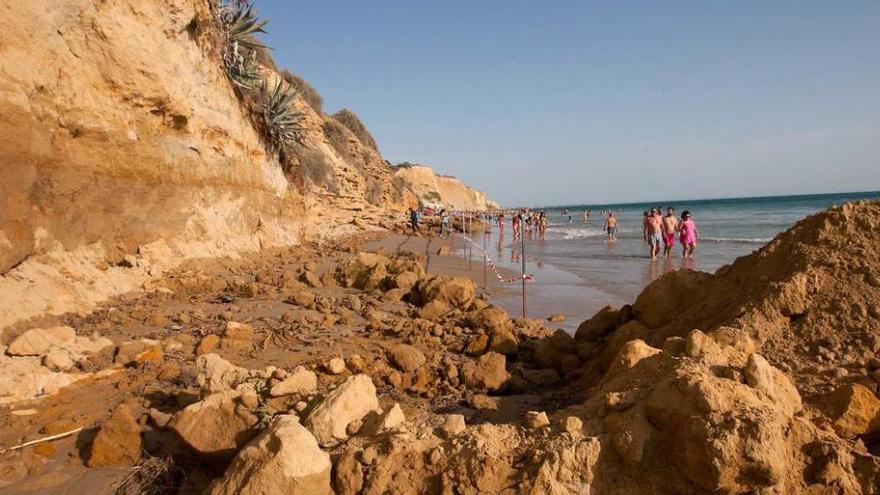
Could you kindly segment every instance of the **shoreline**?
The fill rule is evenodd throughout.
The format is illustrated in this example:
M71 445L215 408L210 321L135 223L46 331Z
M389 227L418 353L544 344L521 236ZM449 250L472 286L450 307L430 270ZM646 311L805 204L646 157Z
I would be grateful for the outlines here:
M381 239L366 243L365 247L369 250L383 248L389 253L404 252L425 256L428 274L461 276L469 278L489 297L490 301L506 310L511 317L522 317L522 291L520 282L501 283L490 268L486 269L486 287L483 286L483 263L479 252L474 249L469 269L468 255L465 249L465 242L460 233L453 233L448 240L433 233L416 236L390 233ZM535 276L535 280L526 282L526 318L543 320L548 325L573 335L579 324L593 316L598 310L607 305L620 305L626 302L622 298L609 294L589 285L579 276L551 264L535 262L527 257L526 272ZM518 263L509 262L509 252L517 249L503 244L500 248L506 256L502 257L497 256L497 249L487 249L501 276L507 278L519 277L521 269ZM549 322L548 317L561 314L566 317L564 321ZM450 246L449 254L437 254L439 246ZM476 232L473 240L478 241L485 234ZM489 238L494 238L491 228Z

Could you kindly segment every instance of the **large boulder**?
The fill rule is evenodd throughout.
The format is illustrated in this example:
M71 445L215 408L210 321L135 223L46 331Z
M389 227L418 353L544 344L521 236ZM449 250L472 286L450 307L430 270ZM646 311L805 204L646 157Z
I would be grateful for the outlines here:
M317 384L317 376L311 371L302 366L297 366L290 375L283 380L273 385L270 390L270 395L274 397L296 394L311 394L316 390Z
M254 373L244 368L236 366L214 353L210 353L198 357L196 361L197 373L197 382L204 392L209 393L214 393L234 389L239 385L253 378Z
M682 475L702 489L710 492L729 493L753 492L780 484L788 472L794 453L789 450L788 438L794 415L801 410L800 398L795 387L782 372L773 368L768 375L773 385L756 387L716 375L715 371L719 366L701 359L681 358L662 361L664 367L649 376L655 384L644 406L646 418L658 432L658 445L666 445L667 458ZM631 373L638 373L639 369L633 368Z
M606 337L600 356L599 362L603 370L608 370L622 347L629 342L638 339L647 340L650 335L650 330L638 320L632 320L622 325Z
M415 371L424 365L426 361L426 357L419 349L407 344L398 344L391 348L389 353L393 364L402 371L407 372Z
M468 360L462 366L461 375L466 386L473 389L481 389L494 390L498 389L510 378L510 374L506 369L506 360L504 355L494 352L489 352L473 360Z
M136 465L141 456L142 446L141 428L137 422L132 411L128 405L124 403L119 405L101 427L92 444L88 463L89 467L131 466Z
M369 376L361 374L350 377L326 396L311 412L305 420L305 425L315 436L322 446L332 446L348 438L347 428L352 422L361 420L371 412L380 410L375 388Z
M880 399L868 388L859 384L846 384L839 387L829 394L824 402L827 414L832 418L835 431L841 436L847 438L853 438L858 436L880 432Z
M0 404L12 403L32 398L36 396L44 396L52 394L74 382L87 376L87 374L77 373L57 373L44 366L41 358L32 356L10 357L4 353L0 353Z
M211 395L200 401L190 405L175 414L167 426L173 430L191 447L197 452L207 456L230 457L255 436L258 419L246 404L241 394L233 391L225 391Z
M45 355L48 351L54 347L58 347L63 348L72 344L77 336L74 329L68 326L59 326L43 329L37 328L26 331L12 341L7 349L8 354L14 356L40 356Z
M517 338L510 330L495 330L491 335L489 347L491 351L506 355L513 355L517 354L519 348Z
M446 303L440 300L435 300L427 303L419 310L419 317L428 320L436 320L451 311L452 308Z
M508 314L505 310L495 305L490 305L486 307L472 312L467 316L467 325L473 329L483 329L490 335L497 332L512 332L512 323Z
M412 271L405 271L391 277L391 284L392 288L396 288L401 290L405 293L409 292L416 284L420 278L420 275Z
M362 252L351 258L348 262L337 267L337 279L342 286L364 290L372 290L381 288L382 283L388 273L388 265L390 261L387 257L378 254Z
M608 379L627 369L634 367L642 360L660 354L661 351L648 345L640 339L636 339L625 343L620 349L617 355L610 365L604 378Z
M536 474L532 488L528 493L532 495L564 495L582 493L592 493L592 486L594 475L594 468L598 462L601 451L601 444L598 438L592 437L574 440L572 444L562 446L547 452Z
M281 415L273 419L267 430L254 439L237 454L223 476L209 490L210 495L272 495L280 493L294 495L319 495L331 493L330 483L331 465L329 454L321 450L314 436L300 424L296 416L290 415Z
M621 324L621 312L610 306L605 306L598 311L593 317L583 322L579 325L575 334L575 339L590 342L595 341L611 333L617 326Z
M567 356L576 356L576 342L571 336L563 330L557 330L549 337L541 340L535 351L535 361L540 367L561 370L563 363Z
M675 316L687 305L693 305L695 301L699 299L699 287L710 275L705 273L684 269L667 272L647 286L638 297L633 307L635 317L649 328L659 328L672 321Z
M422 304L426 304L433 301L441 301L454 308L465 309L470 305L474 298L476 293L476 286L470 278L438 275L428 279L423 279L418 283L417 288Z

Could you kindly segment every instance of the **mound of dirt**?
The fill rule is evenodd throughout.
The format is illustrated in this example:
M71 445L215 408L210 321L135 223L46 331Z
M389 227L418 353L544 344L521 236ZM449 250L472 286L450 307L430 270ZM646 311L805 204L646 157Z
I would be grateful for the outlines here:
M670 272L649 285L630 307L604 308L581 326L571 346L585 362L578 379L591 391L581 416L601 418L602 425L586 425L611 436L609 442L620 462L614 466L643 481L646 473L663 474L664 482L645 485L660 493L739 493L773 489L772 493L827 493L832 485L841 493L877 493L880 474L880 401L876 395L880 381L880 230L880 202L860 202L836 207L804 219L753 254L741 258L711 275L685 270Z
M746 336L754 340L770 362L793 375L800 391L808 400L829 391L842 381L858 381L875 390L877 384L866 375L880 365L876 358L880 345L880 202L860 202L836 207L804 219L753 254L742 258L710 275L685 270L670 272L647 287L632 306L634 317L651 330L643 337L652 345L659 346L670 336L685 337L693 328L715 333L723 340L736 340Z

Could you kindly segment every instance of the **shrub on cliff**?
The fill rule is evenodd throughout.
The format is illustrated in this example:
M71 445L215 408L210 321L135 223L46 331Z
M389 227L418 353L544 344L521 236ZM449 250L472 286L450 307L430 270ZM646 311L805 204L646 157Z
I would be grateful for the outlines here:
M355 148L349 140L349 135L345 128L341 123L331 116L326 118L322 124L322 130L327 137L332 148L350 165L354 167L363 175L364 173L364 159L357 153Z
M319 114L323 114L323 99L317 90L301 77L286 69L280 73L283 79L299 92L299 93L313 109Z
M356 114L350 110L346 109L342 109L334 114L332 117L351 131L359 140L362 144L378 151L378 149L376 142L365 126Z
M295 145L296 154L299 158L300 170L301 174L315 185L326 188L330 193L339 194L339 188L333 173L332 166L328 163L324 154L317 150L305 148L299 145Z
M278 81L271 90L265 82L261 88L260 106L262 121L270 145L276 150L283 152L291 145L302 141L305 130L299 125L304 115L291 105L297 94L293 89L280 81Z

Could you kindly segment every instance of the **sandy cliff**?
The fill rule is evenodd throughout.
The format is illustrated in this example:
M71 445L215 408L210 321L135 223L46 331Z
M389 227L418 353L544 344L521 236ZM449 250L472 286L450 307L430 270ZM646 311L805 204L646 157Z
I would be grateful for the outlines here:
M230 255L275 245L290 245L335 226L350 223L354 211L398 209L417 204L416 198L396 179L372 142L365 145L341 122L298 98L293 105L304 114L305 140L291 159L291 173L284 174L277 153L269 152L257 126L224 71L218 52L218 31L208 0L153 2L35 1L4 4L0 28L0 134L0 295L0 328L33 315L85 309L110 295L135 288L185 258ZM263 67L269 82L281 77L272 69ZM321 211L337 212L323 217Z
M396 167L394 174L403 180L418 196L424 202L442 204L447 207L456 209L481 210L497 208L497 204L487 198L485 194L481 191L470 188L455 177L437 174L429 167L421 165L404 165Z

